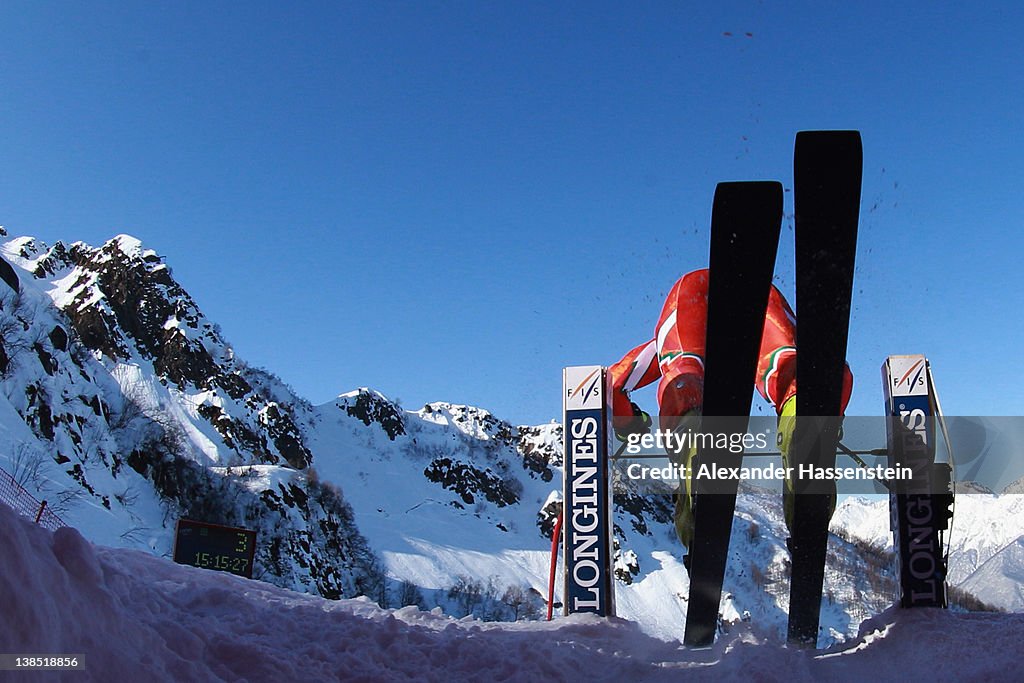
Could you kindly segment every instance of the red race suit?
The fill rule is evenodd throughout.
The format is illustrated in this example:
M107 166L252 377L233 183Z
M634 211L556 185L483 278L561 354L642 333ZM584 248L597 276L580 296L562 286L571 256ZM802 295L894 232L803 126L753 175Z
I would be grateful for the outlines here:
M708 269L701 269L685 275L674 284L666 300L652 339L636 347L610 369L613 409L616 425L629 421L633 415L629 393L659 380L658 399L662 428L671 429L677 419L702 405L707 308ZM796 393L796 318L790 306L776 287L772 286L769 296L754 385L760 394L779 412L787 400ZM841 410L846 409L852 389L852 374L847 364L844 373Z

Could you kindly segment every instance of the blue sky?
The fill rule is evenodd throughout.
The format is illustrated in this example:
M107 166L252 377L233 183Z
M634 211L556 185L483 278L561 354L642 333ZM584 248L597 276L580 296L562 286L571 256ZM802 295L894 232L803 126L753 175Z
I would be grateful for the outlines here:
M611 363L651 334L665 293L681 273L705 265L713 185L721 180L776 179L791 187L793 135L804 128L861 129L866 151L861 229L849 358L857 380L851 415L881 412L880 365L888 353L924 352L931 357L947 413L1024 415L1021 354L1022 151L1021 9L1017 4L858 3L822 10L819 3L727 2L718 6L518 3L5 3L0 10L0 220L11 233L97 244L122 231L134 234L166 257L175 274L246 360L273 370L315 403L362 384L377 388L411 408L436 399L480 405L515 423L543 422L560 416L560 371L565 364ZM776 282L792 295L791 221L785 221Z

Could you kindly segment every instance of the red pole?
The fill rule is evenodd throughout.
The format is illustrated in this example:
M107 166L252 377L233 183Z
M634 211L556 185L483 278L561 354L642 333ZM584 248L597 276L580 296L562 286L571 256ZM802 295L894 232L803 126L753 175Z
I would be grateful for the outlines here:
M549 585L547 611L547 620L551 622L552 616L554 593L555 576L557 566L558 550L560 543L560 536L563 519L561 512L557 517L552 537L550 570L549 575Z
M39 509L35 518L35 523L38 524L45 509L47 504L46 500L43 500L40 505Z

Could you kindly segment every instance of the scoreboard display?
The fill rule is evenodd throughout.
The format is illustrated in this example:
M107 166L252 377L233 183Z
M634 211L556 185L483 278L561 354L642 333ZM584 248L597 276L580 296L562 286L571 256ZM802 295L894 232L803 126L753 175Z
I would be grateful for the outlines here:
M228 572L248 578L252 578L252 571L256 542L256 531L247 529L223 526L185 519L178 519L176 530L173 560L178 563L198 567Z

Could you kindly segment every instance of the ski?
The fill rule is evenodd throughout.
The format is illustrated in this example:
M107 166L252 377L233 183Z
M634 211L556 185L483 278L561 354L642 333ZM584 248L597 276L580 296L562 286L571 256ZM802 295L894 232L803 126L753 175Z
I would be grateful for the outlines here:
M797 133L794 158L795 243L797 340L797 419L792 445L790 466L834 467L841 422L842 384L846 357L862 175L862 145L858 131L806 131ZM788 633L789 642L813 648L817 644L831 502L836 492L835 481L796 477L790 548L792 564Z
M746 433L749 416L751 395L781 227L783 191L779 182L723 182L716 187L712 215L709 271L702 432ZM690 585L684 644L690 647L706 647L714 642L737 490L737 480L694 479L694 537L689 550ZM705 463L737 468L742 462L743 454L712 448L697 452L694 469Z

